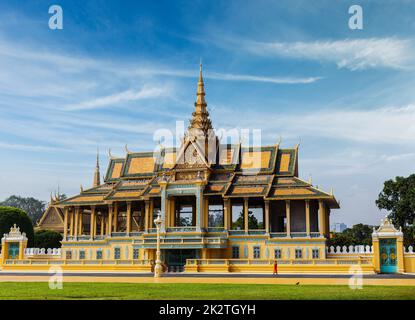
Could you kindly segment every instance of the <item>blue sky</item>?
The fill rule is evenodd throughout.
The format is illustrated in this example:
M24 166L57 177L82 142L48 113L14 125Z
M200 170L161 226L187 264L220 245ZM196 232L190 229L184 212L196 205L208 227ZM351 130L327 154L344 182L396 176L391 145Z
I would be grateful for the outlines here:
M415 1L235 1L27 1L5 1L0 4L0 200L14 193L48 200L49 194L58 187L68 195L78 193L80 184L91 186L97 145L101 151L101 167L106 168L108 147L114 155L123 156L125 143L133 151L154 150L153 132L158 128L174 129L177 119L187 122L193 110L199 59L203 59L208 108L215 128L261 128L263 144L273 144L282 136L282 147L292 147L300 141L300 178L307 179L312 175L313 183L328 191L332 186L342 208L333 212L332 221L352 224L360 222L376 224L383 215L373 204L385 179L413 174L415 155L415 69ZM363 6L364 30L350 30L348 9L353 3ZM50 30L48 8L52 3L63 7L63 30Z

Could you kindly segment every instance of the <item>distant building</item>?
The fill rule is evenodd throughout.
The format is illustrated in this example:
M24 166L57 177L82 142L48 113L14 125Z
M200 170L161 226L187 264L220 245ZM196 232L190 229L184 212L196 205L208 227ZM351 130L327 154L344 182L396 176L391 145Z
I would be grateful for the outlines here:
M343 232L346 228L347 230L347 225L343 223L333 223L332 225L331 223L330 231L333 232Z

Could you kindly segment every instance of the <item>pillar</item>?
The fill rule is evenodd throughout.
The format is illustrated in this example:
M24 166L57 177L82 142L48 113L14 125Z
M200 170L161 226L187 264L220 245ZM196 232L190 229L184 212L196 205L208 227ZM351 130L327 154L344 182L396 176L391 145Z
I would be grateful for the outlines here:
M169 221L170 227L174 227L176 226L175 215L175 199L173 196L170 200L169 198L170 206L170 217Z
M203 187L200 183L199 185L196 193L196 232L201 232L202 222L202 216L204 208L203 194Z
M208 228L209 226L209 201L208 197L205 197L203 201L203 209L204 207L203 214L203 226L204 228Z
M111 204L110 203L109 208L108 220L107 233L110 237L112 232L113 218L113 205Z
M118 204L116 201L113 206L113 231L116 232L118 231Z
M70 212L70 235L73 236L74 234L74 214L75 216L74 208L72 208Z
M131 231L131 211L132 205L131 201L128 201L127 204L127 213L126 211L127 218L126 216L127 220L126 222L127 224L126 229L127 237Z
M104 235L105 225L105 219L101 211L100 222L101 222L100 229L100 235L102 236Z
M248 198L244 198L244 203L243 207L244 211L244 227L246 234L248 231L249 225L248 221L249 217L248 207L249 201L248 203L249 199Z
M309 200L305 200L305 207L306 225L306 232L308 237L310 237L310 202Z
M166 182L163 182L163 184L160 184L161 188L161 218L162 222L160 227L160 231L161 233L165 233L166 229L166 203L167 199Z
M96 209L95 206L91 206L90 224L90 234L91 240L93 240L95 236L95 222L96 218L95 217L96 213Z
M64 209L64 233L63 238L66 242L67 239L68 227L68 213L69 209L70 208L66 207Z
M231 228L231 222L230 213L231 215L230 199L224 199L224 229L226 230L230 230Z
M270 231L270 215L269 217L270 211L270 204L269 200L265 200L265 232L268 234Z
M77 207L79 206L75 207L75 216L74 227L73 225L74 229L73 229L74 231L74 237L76 238L78 234L79 226L79 221L78 223L79 217L79 207Z
M291 217L290 204L290 200L286 200L286 229L287 237L291 237Z
M150 218L150 200L145 200L145 231L147 232L150 227L151 229Z
M206 248L202 248L201 251L201 259L208 259L208 249Z
M78 221L79 223L79 228L78 235L82 235L83 233L83 209L80 208Z
M380 252L380 246L379 239L378 237L374 237L373 239L372 237L372 245L373 247L372 258L374 269L374 270L376 273L380 273L380 256L379 258Z
M319 200L319 220L318 218L319 226L319 232L321 237L324 237L325 231L325 206L323 200Z
M405 271L404 268L404 251L403 236L396 238L397 254L397 271L398 273L402 273Z
M330 208L326 208L325 213L326 213L325 216L325 234L328 238L330 234L329 216L330 218Z

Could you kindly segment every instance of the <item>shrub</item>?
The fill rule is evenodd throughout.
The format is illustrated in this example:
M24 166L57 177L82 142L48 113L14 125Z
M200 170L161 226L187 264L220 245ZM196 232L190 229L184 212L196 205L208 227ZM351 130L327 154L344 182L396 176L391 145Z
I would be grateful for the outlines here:
M59 248L61 247L62 235L59 233L54 231L48 230L40 230L35 232L34 237L34 247L39 248Z
M32 222L27 213L20 209L13 207L4 206L0 206L0 232L1 238L5 232L7 234L15 223L17 227L19 227L21 232L25 232L28 239L28 247L33 246L34 235L34 231Z

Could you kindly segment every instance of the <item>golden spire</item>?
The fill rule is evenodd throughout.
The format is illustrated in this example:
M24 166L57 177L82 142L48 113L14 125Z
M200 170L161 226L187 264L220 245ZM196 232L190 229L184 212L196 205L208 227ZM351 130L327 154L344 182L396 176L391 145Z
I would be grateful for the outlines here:
M96 165L94 176L93 185L93 187L98 187L100 184L100 175L99 158L99 149L97 148Z
M189 131L193 131L191 129L202 130L205 135L207 134L209 129L213 129L212 128L211 120L209 118L209 114L206 109L207 105L205 99L204 83L203 79L202 70L202 63L200 63L199 79L198 81L197 92L196 94L197 98L195 104L195 110L192 114L192 119L190 120Z
M204 98L205 94L204 89L204 85L202 73L202 63L200 63L199 79L198 82L197 95L196 106L198 106L202 107L202 106L206 107L207 104L206 103Z

